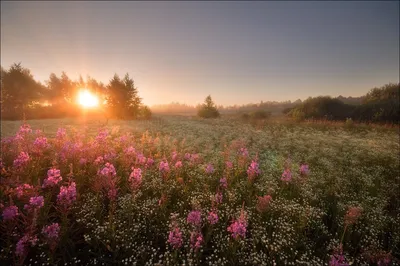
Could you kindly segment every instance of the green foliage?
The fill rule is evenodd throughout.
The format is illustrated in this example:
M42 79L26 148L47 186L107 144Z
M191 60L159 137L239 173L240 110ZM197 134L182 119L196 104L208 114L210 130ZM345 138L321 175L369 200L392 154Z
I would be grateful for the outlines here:
M138 118L141 119L150 119L152 117L152 113L149 107L147 106L141 106L139 109L139 113Z
M219 112L216 107L210 95L206 97L205 102L205 103L201 105L198 111L198 116L204 118L216 118L220 116Z

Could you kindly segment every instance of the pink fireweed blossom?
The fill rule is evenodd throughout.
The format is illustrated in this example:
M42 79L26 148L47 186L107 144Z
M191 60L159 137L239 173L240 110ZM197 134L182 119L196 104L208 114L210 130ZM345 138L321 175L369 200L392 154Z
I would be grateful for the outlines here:
M220 186L222 189L226 189L228 185L227 183L227 179L228 178L224 177L220 179Z
M343 254L342 247L342 245L340 245L335 252L331 257L331 260L329 262L329 266L349 266L349 263L347 263Z
M76 184L77 183L73 182L67 187L68 186L61 186L60 191L57 197L57 203L65 208L67 208L73 204L73 203L76 199Z
M145 167L147 168L151 167L154 163L154 159L150 158L147 158L146 164Z
M196 164L200 159L200 156L197 154L191 154L190 161L192 164Z
M171 160L173 161L177 160L178 154L176 151L173 151L171 155Z
M104 158L101 156L100 156L96 158L94 162L94 164L98 166L104 163Z
M253 160L249 167L248 168L247 172L248 176L248 177L249 180L253 180L256 176L260 175L261 171L260 172L259 166L257 162Z
M185 153L184 158L186 160L190 160L191 158L191 154L189 153Z
M117 156L117 155L116 153L112 151L113 152L110 152L104 155L104 160L109 161L110 161L114 160Z
M137 153L136 162L137 163L141 165L145 165L147 160L147 159L143 154L139 153L138 155Z
M25 152L21 152L18 156L13 162L14 167L19 168L20 168L24 166L29 162L30 158L28 154L28 153Z
M303 163L300 167L300 174L305 176L309 174L309 166L304 164Z
M51 240L57 240L59 236L60 228L59 224L58 223L54 223L48 226L45 226L42 230L42 232L46 238L46 239Z
M183 165L181 161L177 161L175 164L175 168L178 169L182 167Z
M214 172L214 168L212 164L208 164L205 170L206 173L208 174L212 174Z
M57 140L58 139L62 139L65 138L66 134L66 130L63 128L58 128L56 135Z
M31 190L33 190L33 186L32 186L28 184L24 184L19 186L18 186L15 190L17 198L21 198L24 194Z
M201 224L201 212L196 210L194 210L190 212L187 217L187 223L191 224L195 226L200 226Z
M139 168L133 168L132 166L132 170L133 170L130 175L128 180L134 188L136 188L141 185L142 181L142 170Z
M230 161L226 161L225 165L226 163L226 168L229 170L233 168L233 163Z
M136 149L132 146L129 147L125 149L125 154L128 155L135 155L136 153Z
M21 124L20 130L19 128L18 134L24 134L31 133L32 131L31 127L29 127L31 126L27 124L23 124L22 126Z
M266 195L262 197L256 197L258 198L258 202L256 207L257 211L262 212L266 211L268 209L270 202L272 199L273 198L269 195Z
M240 147L239 153L238 151L239 155L240 155L244 157L247 157L249 154L247 148L243 147L241 149Z
M44 197L42 196L33 196L35 197L31 197L29 201L29 205L25 205L24 208L26 209L37 208L39 209L44 206Z
M18 208L17 206L9 206L4 209L2 215L4 221L11 220L13 220L15 217L19 215Z
M170 170L169 165L167 161L161 161L159 167L159 171L163 173L168 173Z
M223 200L223 196L221 192L219 191L215 194L214 199L217 204L221 204Z
M44 188L48 187L52 187L58 184L62 179L61 175L60 174L60 170L53 168L48 170L47 175L48 176L44 181L42 187Z
M191 232L190 240L190 244L192 249L199 249L201 246L203 242L203 236L201 232L200 232L195 231Z
M212 225L216 224L218 222L219 218L216 212L212 211L210 211L207 218L208 222Z
M233 221L227 230L231 233L232 236L235 240L241 237L244 238L245 238L247 228L246 230L246 228L247 224L242 221L238 220L234 221Z
M362 209L359 207L350 207L347 212L344 219L345 219L345 224L348 225L356 223L356 222L361 215Z
M115 168L112 164L108 163L106 163L103 169L100 171L100 175L107 176L116 176L116 172Z
M175 226L169 233L168 242L174 249L177 249L181 247L183 243L182 233L179 228L179 227Z
M16 250L15 252L17 256L21 257L25 255L27 251L27 246L29 241L29 237L26 235L25 235L18 241L16 246Z
M282 175L281 180L285 182L290 182L292 178L292 177L290 169L285 169Z
M79 164L81 165L85 165L87 163L87 159L86 158L82 158L79 160Z
M36 150L39 151L40 151L49 147L49 145L47 141L47 138L45 137L37 137L34 142L33 144Z

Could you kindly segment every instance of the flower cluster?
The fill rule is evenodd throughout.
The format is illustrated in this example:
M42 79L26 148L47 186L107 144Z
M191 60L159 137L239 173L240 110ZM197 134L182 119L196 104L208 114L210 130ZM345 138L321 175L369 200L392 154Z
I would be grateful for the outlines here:
M14 161L13 164L13 166L17 168L21 168L27 164L29 162L30 158L28 154L28 153L22 151Z
M187 217L187 223L191 224L195 226L200 226L201 224L201 212L197 210L194 210L190 212Z
M248 176L248 179L251 180L252 180L261 173L260 169L259 168L259 164L255 161L254 162L254 159L248 168L247 172Z
M5 221L9 220L13 220L15 217L19 215L18 208L18 207L13 205L13 206L6 207L3 211L2 216Z
M73 182L68 186L62 186L60 187L60 191L57 197L57 201L59 205L64 206L62 207L67 208L73 204L73 203L76 199L76 186L75 182Z
M62 179L60 172L60 170L55 168L53 168L48 170L47 175L48 176L44 181L42 187L44 188L48 187L52 187L58 184Z
M265 212L268 208L272 199L272 197L270 195L266 195L262 197L258 197L257 207L256 205L256 207L257 211L261 212Z
M292 179L292 177L290 169L285 169L282 175L281 180L285 182L290 182Z

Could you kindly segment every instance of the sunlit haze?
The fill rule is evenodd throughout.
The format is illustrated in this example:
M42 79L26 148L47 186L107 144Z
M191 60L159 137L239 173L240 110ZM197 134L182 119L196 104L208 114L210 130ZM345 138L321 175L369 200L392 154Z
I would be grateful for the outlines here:
M194 105L201 102L210 93L217 105L227 105L302 99L312 96L325 95L361 96L372 88L399 81L399 1L362 2L358 1L348 2L341 1L327 2L300 1L214 2L139 2L135 1L73 2L46 1L42 2L1 1L1 64L4 69L17 62L30 69L36 79L44 83L52 72L59 76L63 70L73 79L88 75L106 84L116 73L123 77L127 71L134 80L140 96L147 105L177 102Z
M79 91L78 96L78 102L82 107L86 108L90 108L97 107L99 103L99 101L97 97L91 93L86 89L83 89Z

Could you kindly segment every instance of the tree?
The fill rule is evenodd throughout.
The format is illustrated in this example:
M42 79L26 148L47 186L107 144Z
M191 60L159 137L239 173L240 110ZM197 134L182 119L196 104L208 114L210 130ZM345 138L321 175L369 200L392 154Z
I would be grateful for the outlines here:
M38 101L43 99L45 95L45 87L39 82L35 81L29 70L30 69L23 68L20 63L16 64L16 63L11 66L9 70L7 71L2 70L1 84L2 86L2 97L4 97L2 100L3 118L5 117L22 118L25 112L25 109L34 102Z
M205 100L205 103L200 106L198 110L198 116L205 118L216 118L220 116L220 114L216 107L216 106L212 100L211 96L209 95L208 95Z
M116 73L110 81L107 87L107 99L106 99L110 114L115 117L120 118L136 118L141 104L141 98L138 97L138 93L137 88L134 87L134 81L130 78L128 72L122 80Z

